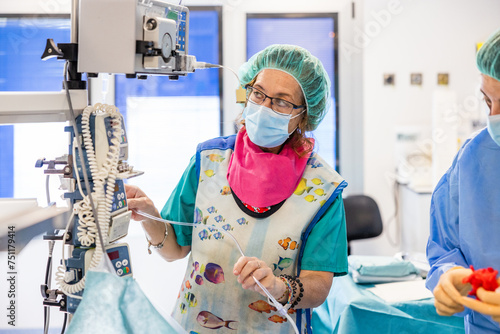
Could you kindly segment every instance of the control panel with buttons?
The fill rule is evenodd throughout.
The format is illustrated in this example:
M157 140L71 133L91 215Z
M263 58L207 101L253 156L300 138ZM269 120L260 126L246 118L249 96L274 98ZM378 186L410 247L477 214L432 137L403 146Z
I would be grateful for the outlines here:
M115 271L118 276L123 277L128 276L132 276L132 272L131 268L129 246L125 243L116 244L110 245L106 248L106 251Z

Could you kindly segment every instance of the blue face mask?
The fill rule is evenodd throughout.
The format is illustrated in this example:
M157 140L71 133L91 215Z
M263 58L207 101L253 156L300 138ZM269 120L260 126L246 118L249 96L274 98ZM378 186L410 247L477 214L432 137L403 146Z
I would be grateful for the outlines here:
M496 144L500 146L500 114L489 116L488 115L487 124L487 128L490 135L493 140Z
M305 110L294 116L278 113L267 107L248 101L243 113L243 117L245 120L245 125L248 136L253 143L261 147L270 148L279 146L285 142L295 129L290 133L288 133L288 127L289 121L301 115Z

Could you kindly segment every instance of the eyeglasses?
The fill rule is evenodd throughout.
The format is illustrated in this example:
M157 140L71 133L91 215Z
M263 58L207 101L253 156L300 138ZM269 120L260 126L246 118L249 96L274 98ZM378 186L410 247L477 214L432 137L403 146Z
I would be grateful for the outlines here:
M276 112L284 114L291 114L294 109L305 108L305 105L296 105L288 101L278 98L271 97L267 95L258 89L250 85L246 85L245 87L247 91L247 100L255 103L260 105L264 103L268 97L271 101L271 109Z

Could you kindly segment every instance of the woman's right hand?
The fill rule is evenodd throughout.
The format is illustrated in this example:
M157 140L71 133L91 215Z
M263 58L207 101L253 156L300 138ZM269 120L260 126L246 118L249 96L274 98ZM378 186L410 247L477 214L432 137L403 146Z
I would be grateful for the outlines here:
M472 273L472 270L461 267L455 267L442 274L438 283L433 292L435 299L435 304L436 310L439 315L450 316L456 313L461 312L465 309L462 304L462 296L465 296L471 289L471 285L468 283L464 283L461 281Z
M135 210L139 210L148 214L159 217L159 214L151 199L138 187L133 185L129 185L125 184L126 195L127 197L128 207L132 212L132 219L138 221L144 220L146 218L138 214Z

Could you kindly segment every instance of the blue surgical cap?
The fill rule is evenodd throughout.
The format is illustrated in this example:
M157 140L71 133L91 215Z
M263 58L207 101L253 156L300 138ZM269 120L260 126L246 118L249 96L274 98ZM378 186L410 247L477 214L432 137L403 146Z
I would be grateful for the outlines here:
M493 78L500 81L500 29L499 29L489 37L487 41L481 47L477 54L476 61L478 68L480 72Z
M319 59L314 56L307 50L298 46L276 44L268 47L254 55L245 63L240 67L239 72L240 83L244 86L251 82L263 69L275 69L283 71L293 76L300 86L304 95L307 107L308 121L306 131L311 131L317 128L328 110L330 97L330 90L331 84L328 75Z

